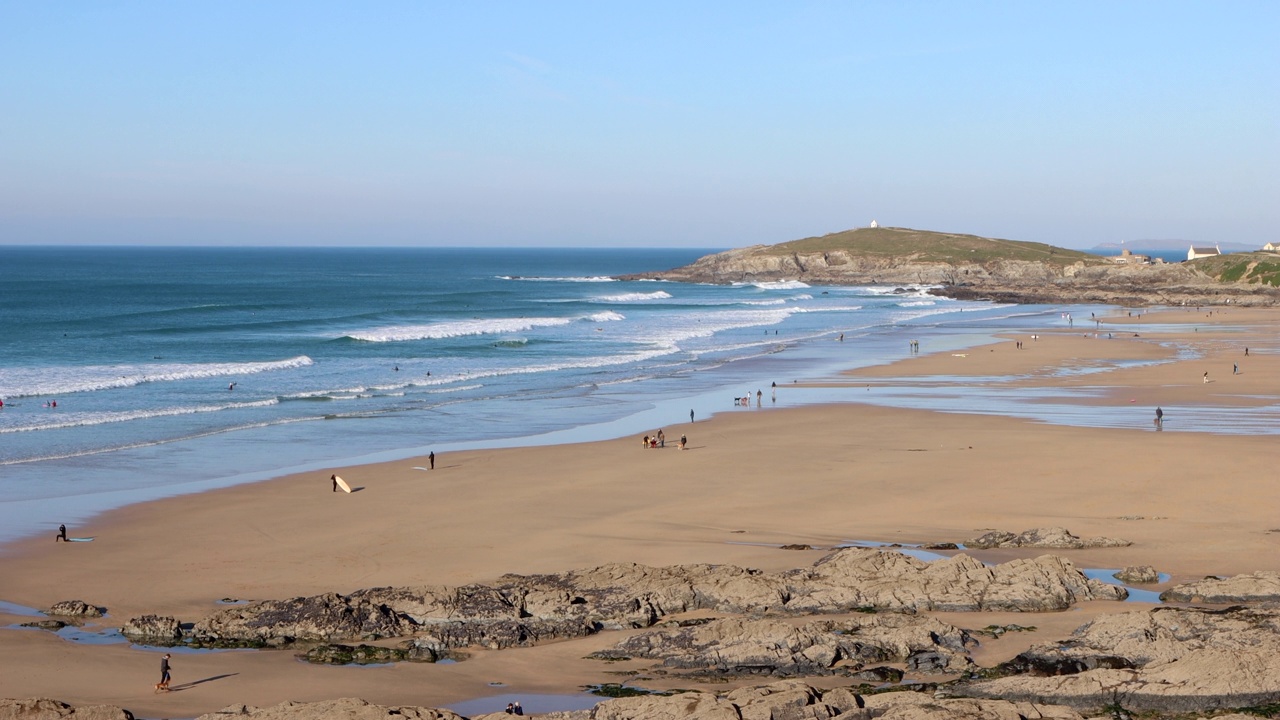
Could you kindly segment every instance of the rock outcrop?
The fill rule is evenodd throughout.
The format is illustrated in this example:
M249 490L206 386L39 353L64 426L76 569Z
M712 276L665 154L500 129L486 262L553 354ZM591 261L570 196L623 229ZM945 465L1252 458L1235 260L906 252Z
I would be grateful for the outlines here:
M780 620L728 618L688 627L658 630L639 634L592 656L604 659L644 658L661 660L663 668L732 675L757 674L796 677L858 672L870 663L905 663L910 671L952 673L967 671L972 665L966 647L976 643L965 631L932 618L897 614L876 614L848 620L818 620L797 626Z
M1239 575L1229 578L1208 578L1203 580L1176 586L1162 593L1160 597L1167 602L1177 602L1219 604L1280 602L1280 572L1270 571L1261 571L1253 573Z
M1102 616L1077 630L1066 642L1035 646L998 670L1018 675L970 683L955 689L961 695L1052 703L1092 709L1117 702L1126 709L1183 712L1254 706L1280 702L1280 610L1233 608L1219 611L1181 608L1158 608L1148 611Z
M390 717L406 720L466 720L461 716L448 710L409 706L385 706L372 704L357 698L344 698L308 703L291 701L264 708L244 705L233 705L212 713L202 715L196 720L327 720L338 718L345 720L385 720Z
M974 611L981 610L1045 611L1065 609L1076 602L1099 599L1122 600L1127 593L1121 588L1085 578L1070 562L1051 556L987 566L963 554L930 564L892 551L848 547L826 555L812 567L774 575L735 566L683 565L667 567L615 564L551 575L505 575L492 586L373 588L343 596L335 594L256 603L224 609L194 624L192 640L207 645L248 642L272 645L293 641L336 642L414 636L436 650L469 646L497 648L531 644L550 639L580 637L606 629L649 628L668 615L701 609L733 614L760 613L808 614L845 612L865 608L905 612L928 610Z
M1119 571L1114 574L1115 578L1123 582L1133 584L1155 584L1160 582L1159 572L1151 566L1144 565L1142 566L1128 566Z
M1218 281L1192 264L1177 263L1157 264L1124 263L1080 252L1038 244L896 228L865 228L776 245L757 245L704 256L690 265L670 270L626 275L621 279L660 279L684 282L720 284L796 280L819 285L894 285L930 288L930 293L961 299L987 299L1000 302L1198 305L1280 305L1280 289L1259 284Z
M53 604L49 609L44 611L46 615L62 617L79 617L96 618L103 617L104 613L103 609L97 606L89 604L79 600L68 600Z
M1007 548L1078 549L1108 547L1125 547L1133 545L1130 541L1105 537L1083 538L1074 535L1063 527L1051 527L1027 530L1019 534L1005 531L991 531L977 538L965 541L966 547L980 549Z
M121 634L132 640L152 644L169 645L178 642L182 637L181 626L177 619L167 616L145 615L130 619L120 630Z
M75 707L59 701L45 698L33 698L29 699L0 699L0 720L134 720L133 714L126 710L114 706L98 705L90 705Z

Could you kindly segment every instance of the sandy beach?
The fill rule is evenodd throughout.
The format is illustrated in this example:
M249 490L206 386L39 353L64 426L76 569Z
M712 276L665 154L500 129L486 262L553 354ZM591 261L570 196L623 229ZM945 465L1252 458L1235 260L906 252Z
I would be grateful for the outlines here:
M275 599L380 586L455 585L494 579L505 573L544 573L616 562L733 564L775 571L809 565L834 545L856 541L913 543L962 542L988 531L1061 526L1080 536L1109 536L1133 541L1131 547L1055 551L1084 569L1150 565L1178 581L1280 568L1280 486L1275 481L1276 437L1175 431L1180 407L1211 406L1242 414L1280 399L1280 311L1235 309L1151 311L1139 320L1168 327L1135 336L1125 313L1018 336L960 352L925 353L804 387L905 385L1015 377L1016 387L1104 388L1077 400L1101 413L1122 412L1141 418L1128 429L1065 427L1015 418L892 408L849 402L795 408L780 382L775 406L727 411L695 423L673 416L662 450L640 449L639 439L442 454L431 471L425 459L345 467L125 507L70 532L97 538L92 543L56 544L52 535L10 543L0 550L0 600L36 608L73 598L110 609L104 627L144 614L170 615L190 623L219 609L218 599ZM584 684L618 681L613 672L646 666L640 660L608 666L582 657L622 639L617 632L530 648L473 652L471 659L448 665L410 664L373 668L325 667L299 662L291 651L239 651L174 655L174 693L155 695L160 653L121 645L76 645L45 631L0 629L0 697L51 697L75 704L114 704L146 717L190 717L235 703L255 705L354 696L378 703L438 706L497 693L574 693ZM1115 603L1091 603L1068 612L1025 617L986 613L946 619L967 628L1008 621L1036 625L1037 631L985 643L975 656L985 663L1009 658L1029 645L1065 635L1096 613L1117 611ZM1045 554L1035 549L973 553L989 561ZM329 473L339 473L357 492L332 493ZM1156 405L1166 413L1167 431L1157 433L1151 421ZM810 544L814 550L780 551L786 543ZM30 619L0 614L4 626ZM675 447L686 433L688 450Z

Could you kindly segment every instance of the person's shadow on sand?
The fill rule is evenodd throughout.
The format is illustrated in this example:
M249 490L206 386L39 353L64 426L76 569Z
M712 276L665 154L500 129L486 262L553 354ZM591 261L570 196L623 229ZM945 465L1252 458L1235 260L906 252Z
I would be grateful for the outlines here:
M192 688L197 685L236 676L240 673L230 673L226 674L218 675L177 685L170 688L170 691L179 691Z

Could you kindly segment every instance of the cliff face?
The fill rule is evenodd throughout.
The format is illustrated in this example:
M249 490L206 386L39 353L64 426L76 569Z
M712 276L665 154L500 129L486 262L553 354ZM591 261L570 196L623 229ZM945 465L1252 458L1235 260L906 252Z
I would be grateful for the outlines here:
M1140 305L1154 304L1223 305L1280 305L1280 294L1273 288L1218 281L1186 264L1117 264L1099 257L1097 262L1078 261L1068 264L1044 261L997 258L977 262L921 260L909 251L900 256L864 255L850 250L780 253L777 246L758 245L705 256L690 265L666 271L629 275L622 279L652 279L715 284L791 280L830 285L935 285L937 295L968 299L986 299L1025 303L1094 303Z

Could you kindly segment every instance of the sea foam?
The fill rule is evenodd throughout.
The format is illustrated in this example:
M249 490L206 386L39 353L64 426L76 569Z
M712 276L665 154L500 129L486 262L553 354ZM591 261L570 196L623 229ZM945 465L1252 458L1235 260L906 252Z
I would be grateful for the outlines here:
M108 390L131 387L148 383L168 382L234 376L300 368L313 365L312 358L305 356L298 356L287 360L259 362L88 366L84 367L65 366L35 369L19 368L0 371L0 397L9 398L36 397Z

